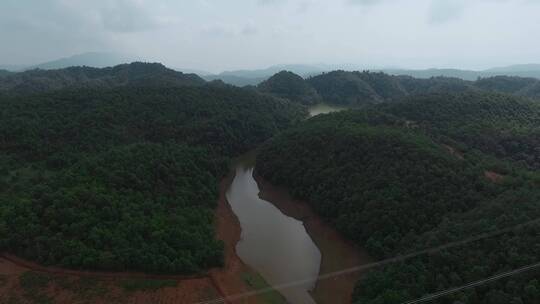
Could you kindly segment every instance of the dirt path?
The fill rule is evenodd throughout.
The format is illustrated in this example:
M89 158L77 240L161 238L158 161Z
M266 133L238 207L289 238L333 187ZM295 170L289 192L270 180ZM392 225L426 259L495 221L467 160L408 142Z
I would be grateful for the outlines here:
M19 260L14 262L10 259L0 258L0 303L57 303L61 304L80 303L96 303L100 304L117 303L194 303L209 300L220 296L212 281L207 277L177 280L173 279L163 280L168 282L169 287L154 288L137 290L128 290L124 287L127 282L135 282L139 280L149 280L148 277L128 277L124 275L120 277L88 275L83 276L56 271L52 272L44 271L43 267L33 268L33 263L27 265Z
M300 201L293 199L285 188L273 186L260 177L256 176L260 191L260 197L265 200L271 202L285 214L299 220L303 221L307 231L321 252L322 256L320 275L341 270L373 262L366 252L357 247L347 240L342 237L335 229L321 219L311 208L306 202ZM347 304L352 302L352 293L357 280L361 277L362 273L358 272L326 279L318 281L312 295L318 304Z
M485 177L492 182L497 184L503 182L504 178L504 176L500 174L493 171L485 171L484 174Z
M177 281L208 278L209 274L187 275L156 275L139 272L108 272L90 271L74 270L56 267L43 266L31 261L22 259L10 254L4 253L0 256L5 260L8 261L20 267L37 272L40 272L55 275L65 275L81 277L89 277L101 279L138 279L161 280L177 280Z

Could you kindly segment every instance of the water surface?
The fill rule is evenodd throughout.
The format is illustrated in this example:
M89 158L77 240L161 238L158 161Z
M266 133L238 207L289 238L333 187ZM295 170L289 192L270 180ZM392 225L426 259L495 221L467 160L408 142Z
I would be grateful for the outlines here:
M241 238L236 248L237 253L242 260L261 274L270 285L274 286L309 279L302 284L278 290L291 304L315 303L308 292L314 288L321 263L321 253L307 232L302 222L284 214L271 203L259 198L259 188L253 176L253 165L240 162L236 167L236 175L226 195L228 201L239 220L242 229Z
M350 109L350 107L343 106L339 106L331 105L321 103L312 106L308 109L310 117L316 116L317 115L324 114L341 111L343 110Z

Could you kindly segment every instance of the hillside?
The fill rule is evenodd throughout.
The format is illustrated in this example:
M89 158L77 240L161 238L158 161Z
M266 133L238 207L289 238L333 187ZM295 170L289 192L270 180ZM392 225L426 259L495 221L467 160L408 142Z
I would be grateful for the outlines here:
M476 149L504 160L511 160L533 169L540 169L540 117L540 104L521 98L498 94L440 94L425 96L410 97L399 103L381 105L377 108L406 120L422 129L438 140L449 145L455 146L466 152L472 149Z
M383 104L362 110L337 113L315 117L263 144L257 159L256 173L274 184L287 187L294 196L308 202L316 212L337 228L346 237L367 250L377 260L440 245L498 229L528 222L540 216L539 171L526 171L510 162L500 161L474 149L480 149L469 138L480 139L493 133L494 139L499 134L519 136L535 132L536 118L540 112L534 104L509 96L476 93L413 98L401 103ZM516 232L446 250L439 254L424 255L401 263L393 263L370 272L357 286L354 303L403 303L430 293L454 287L512 269L535 263L540 253L538 246L528 246L537 243L540 226L536 223ZM477 289L451 295L436 303L490 303L492 298L511 300L518 297L521 303L534 304L539 300L538 294L525 292L540 287L534 279L539 273L535 271ZM494 173L499 179L490 179Z
M383 102L382 98L378 96L374 89L367 83L358 77L358 73L353 73L341 71L334 71L310 78L307 80L315 89L318 92L325 102L332 104L349 105L359 105L369 103Z
M33 70L12 74L7 77L0 78L0 91L19 94L35 93L66 88L109 88L127 86L158 86L163 87L200 86L206 84L203 79L194 74L185 74L169 69L162 65L157 63L146 63L137 62L129 64L125 64L107 68L75 67L56 70Z
M0 68L0 77L2 76L6 76L10 74L12 73L6 70L1 70Z
M215 239L214 216L218 182L227 169L226 159L251 149L278 131L303 118L306 114L300 106L241 89L204 87L166 88L131 87L111 90L99 89L62 90L38 95L1 98L0 127L0 173L0 185L3 190L0 194L0 249L43 264L97 270L136 270L157 273L195 273L221 264L223 244Z
M482 78L475 81L466 81L458 78L438 77L433 77L425 79L408 76L393 76L380 72L371 72L367 71L361 72L335 71L308 78L307 81L322 97L325 102L338 105L361 106L386 102L392 102L400 100L408 96L437 93L458 93L484 91L500 92L537 99L540 98L540 80L532 78L509 77L503 76L488 78Z
M336 70L355 71L368 69L374 72L381 72L395 76L407 76L422 79L427 79L435 77L452 78L469 81L475 81L479 78L488 78L498 76L503 76L533 78L540 79L540 65L536 64L521 64L482 70L468 70L452 68L409 69L391 68L385 68L383 69L350 64L311 65L291 64L289 65L277 65L262 69L227 71L217 74L211 75L206 73L204 77L207 81L219 79L229 84L238 86L257 85L268 78L282 70L288 70L303 77L310 77Z
M217 80L221 80L228 84L239 86L257 85L283 70L290 71L303 77L318 74L327 69L314 65L292 64L283 64L281 65L274 65L264 69L242 70L227 71L214 75L208 75L204 77L207 81Z
M300 76L288 71L281 71L260 84L257 87L260 92L267 93L280 98L284 98L304 105L320 103L322 100L313 87L312 87Z
M334 71L309 78L308 81L322 97L327 102L333 104L355 106L397 101L409 95L426 94L436 92L462 92L475 90L474 84L455 78L436 77L427 79L420 79L407 76L393 76L380 72L356 72Z

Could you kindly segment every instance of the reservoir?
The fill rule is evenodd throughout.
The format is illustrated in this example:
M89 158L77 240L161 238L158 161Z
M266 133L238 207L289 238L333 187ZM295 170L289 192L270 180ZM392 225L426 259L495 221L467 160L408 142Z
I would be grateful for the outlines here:
M273 186L261 179L254 177L255 156L252 152L237 160L233 167L234 178L225 194L228 202L239 221L241 229L241 236L235 251L242 261L260 274L271 287L291 284L286 288L278 288L280 292L290 304L331 304L350 303L355 283L362 273L352 273L320 281L317 276L369 263L370 259L366 253L341 237L337 231L313 212L307 203L293 199L285 189ZM310 117L343 110L348 108L329 106L321 104L309 108Z
M278 290L291 304L315 303L309 292L315 287L321 263L321 253L307 232L302 222L284 214L276 207L269 202L259 198L259 187L253 176L253 165L248 161L239 161L235 167L236 175L227 193L227 199L231 207L238 218L242 229L241 238L236 247L238 256L247 264L260 273L271 286L302 281L302 284L292 286L288 288Z
M339 106L323 104L321 103L322 104L317 104L312 106L308 109L310 117L312 117L321 114L325 114L333 112L336 112L344 110L350 109L350 107L343 106Z

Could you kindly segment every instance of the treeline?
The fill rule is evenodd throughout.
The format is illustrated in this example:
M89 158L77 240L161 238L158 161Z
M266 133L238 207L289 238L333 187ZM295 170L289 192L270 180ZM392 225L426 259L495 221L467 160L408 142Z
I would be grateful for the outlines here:
M223 263L223 244L215 239L214 214L218 181L227 171L227 159L251 149L280 130L305 117L305 110L299 105L237 88L190 87L174 88L131 87L112 90L102 89L74 89L27 96L1 97L0 105L0 249L48 265L58 265L73 268L108 270L138 270L157 273L195 273Z
M36 93L69 88L98 88L103 89L128 86L165 87L202 86L207 82L195 74L186 74L169 69L158 63L149 63L135 62L130 64L124 64L113 67L103 68L81 67L71 67L63 69L53 70L39 70L39 69L16 73L4 73L4 77L0 78L0 92L14 94L23 94Z
M379 72L361 72L333 71L304 79L300 76L288 71L281 71L255 87L259 91L306 105L324 102L331 104L353 106L362 106L376 103L397 101L405 97L419 94L467 92L474 91L490 91L510 94L532 98L540 98L540 80L533 78L526 78L506 76L498 76L470 81L447 77L415 78L408 76L395 76ZM149 63L136 62L105 68L76 67L54 70L33 70L15 73L0 70L0 94L16 95L43 92L68 88L112 88L130 86L163 87L204 86L225 86L223 82L208 82L194 74L186 74L169 69L158 63Z
M315 89L310 85L300 76L288 71L283 71L276 74L258 85L257 88L260 92L268 93L280 98L285 98L298 103L306 105L315 104L322 102L322 99Z
M422 130L441 142L453 146L464 154L473 148L504 160L510 160L532 169L540 170L540 104L520 98L499 94L483 94L465 93L463 94L439 94L435 95L410 97L399 103L378 105L377 109L409 121L410 125Z
M466 239L480 234L527 223L523 228L482 240L380 267L369 273L358 283L354 297L355 303L403 303L431 293L451 288L535 263L540 255L540 223L529 223L540 218L540 172L527 170L513 161L509 162L487 147L477 146L462 135L480 138L506 130L507 134L529 134L535 131L538 108L529 102L512 97L489 94L460 94L413 98L405 102L315 117L263 144L257 159L256 173L275 184L288 187L293 195L309 202L316 211L348 238L354 241L379 260ZM438 303L537 303L540 299L539 271L533 271L494 283L452 294L434 301Z
M409 96L437 93L456 93L489 91L533 98L540 98L540 80L533 78L527 78L500 76L479 79L475 81L468 81L456 78L442 77L434 77L425 79L415 78L408 76L394 76L379 72L358 72L334 71L311 77L305 80L290 72L282 71L259 85L258 89L263 92L304 104L313 104L323 101L330 104L353 106L362 106L386 102L395 102Z

